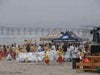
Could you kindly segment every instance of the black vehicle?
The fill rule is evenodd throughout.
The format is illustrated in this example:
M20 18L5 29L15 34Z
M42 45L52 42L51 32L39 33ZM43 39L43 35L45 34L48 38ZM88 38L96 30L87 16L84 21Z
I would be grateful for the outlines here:
M91 34L93 34L93 44L91 46L91 55L100 55L100 27L94 27L92 31L91 29Z

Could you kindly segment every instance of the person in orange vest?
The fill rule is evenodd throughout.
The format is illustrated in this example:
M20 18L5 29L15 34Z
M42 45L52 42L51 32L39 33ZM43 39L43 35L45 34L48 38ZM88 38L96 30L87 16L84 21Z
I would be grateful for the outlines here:
M50 59L46 50L45 55L45 62L48 66L49 65Z
M62 64L63 62L63 56L62 58L63 54L63 51L61 47L59 47L58 54L58 60L59 64Z
M87 57L83 59L84 63L89 63L90 61L88 57Z

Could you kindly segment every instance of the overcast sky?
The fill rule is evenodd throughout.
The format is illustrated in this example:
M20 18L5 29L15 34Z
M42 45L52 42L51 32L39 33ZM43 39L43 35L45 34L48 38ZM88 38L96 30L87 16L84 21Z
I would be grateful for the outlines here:
M5 26L9 25L14 26L16 25L19 26L23 25L22 26L26 25L24 26L32 26L37 27L39 26L43 27L41 26L48 27L64 27L68 25L70 26L70 25L75 27L76 25L80 26L78 25L100 25L100 0L0 0L0 25L7 25Z

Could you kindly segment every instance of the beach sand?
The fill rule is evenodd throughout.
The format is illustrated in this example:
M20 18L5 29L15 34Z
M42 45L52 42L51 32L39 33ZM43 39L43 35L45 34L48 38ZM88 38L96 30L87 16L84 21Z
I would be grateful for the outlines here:
M76 70L73 70L71 67L71 62L64 62L64 63L60 65L56 62L51 62L50 65L47 65L43 62L33 63L35 62L27 63L19 63L16 61L0 61L0 75L100 75L96 73L91 72L93 73L89 72L86 72L76 73Z

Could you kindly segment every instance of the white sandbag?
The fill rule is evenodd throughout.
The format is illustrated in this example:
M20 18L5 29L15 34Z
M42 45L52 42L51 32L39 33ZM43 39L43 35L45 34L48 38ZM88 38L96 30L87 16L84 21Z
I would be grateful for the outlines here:
M34 54L33 52L31 58L33 62L38 62L36 55L36 51Z
M17 57L16 60L16 61L20 63L25 62L25 60L26 59Z
M7 62L8 61L12 60L12 58L10 54L8 54L6 58Z
M19 53L17 57L16 56L16 61L21 62L25 62L26 56L28 54L24 53Z
M19 53L16 59L16 60L20 62L24 62L28 60L28 53Z
M33 52L25 53L19 53L17 57L16 56L16 61L21 62L27 61L25 62L29 61L38 62L42 62L44 59L45 55L45 51L41 51L43 52L35 52L31 53ZM56 61L58 57L57 55L57 51L53 50L49 51L48 52L48 56L49 54L50 61Z
M64 56L64 61L69 61L67 62L71 61L71 52L69 51L67 51Z
M28 52L30 53L26 53L26 55L27 61L32 61L32 52Z
M56 53L58 53L54 50L50 50L48 53L50 60L51 61L55 61L56 59Z
M37 55L36 56L38 61L41 62L43 61L45 53L44 51L40 52L37 52Z

